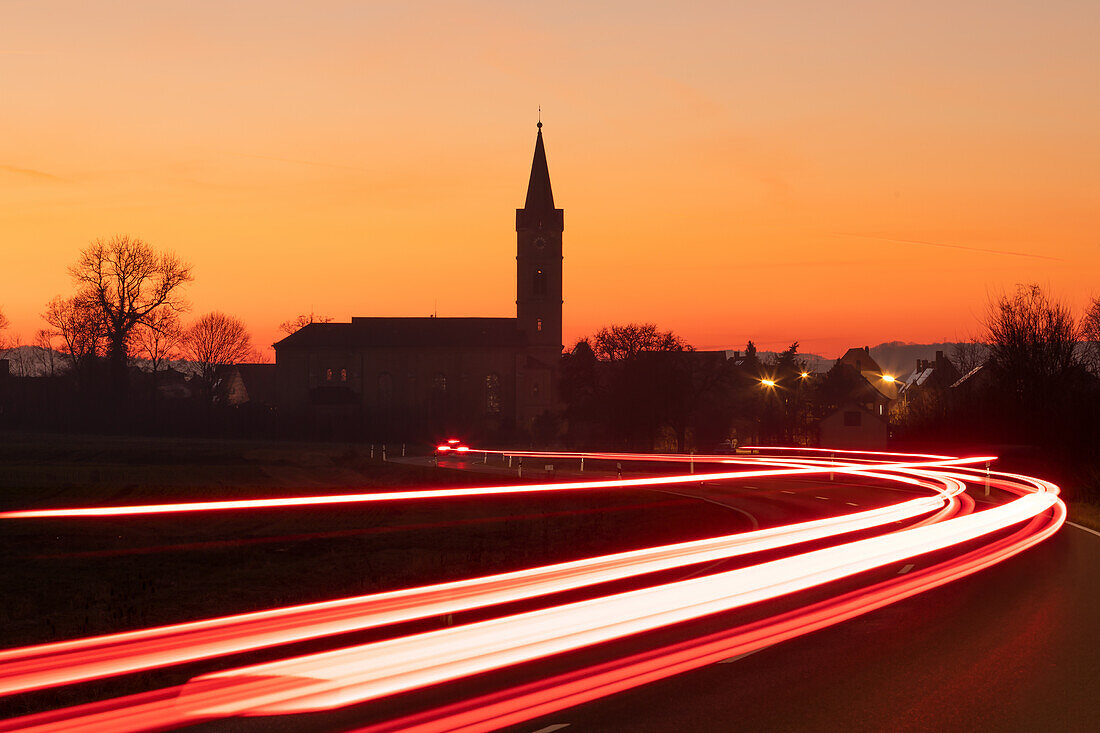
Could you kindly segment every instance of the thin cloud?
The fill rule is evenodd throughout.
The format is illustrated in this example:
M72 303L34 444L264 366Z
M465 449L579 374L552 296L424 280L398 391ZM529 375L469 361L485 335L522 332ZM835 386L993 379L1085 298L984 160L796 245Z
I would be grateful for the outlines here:
M916 240L900 239L880 236L849 233L838 233L837 236L867 239L890 242L921 245L970 251L996 255L1028 258L1060 262L1065 262L1063 258L1003 250L987 249L957 244Z
M64 179L49 173L32 169L28 169L12 166L4 165L0 165L0 171L35 178L42 180L59 181L63 181Z
M302 165L331 168L358 171L362 172L364 170L359 167L337 164L285 158L272 156L235 152L229 152L227 154L236 156Z

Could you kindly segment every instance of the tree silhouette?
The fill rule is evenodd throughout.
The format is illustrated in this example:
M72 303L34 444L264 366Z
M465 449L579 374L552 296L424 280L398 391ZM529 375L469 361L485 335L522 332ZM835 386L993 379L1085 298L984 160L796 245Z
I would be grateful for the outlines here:
M170 252L159 252L140 239L121 234L106 240L96 240L80 252L77 262L68 270L78 286L77 298L87 307L94 308L101 323L101 334L106 341L111 377L111 390L117 404L124 397L126 389L126 368L129 341L134 328L159 308L177 312L184 310L187 305L181 295L181 287L192 280L191 267Z
M245 361L254 355L251 338L243 322L235 317L219 312L212 312L202 316L186 330L183 339L183 346L186 356L197 364L200 370L199 375L205 397L211 404L217 397L219 388L228 367Z
M283 322L279 326L279 330L288 335L291 335L304 327L313 323L328 323L334 320L330 317L324 316L318 316L311 311L309 314L301 314L294 318Z
M1092 300L1081 321L1081 331L1080 335L1083 342L1086 360L1090 369L1094 375L1100 377L1100 295Z
M42 317L54 330L54 334L61 337L63 344L61 351L68 359L79 384L87 385L97 356L101 353L104 341L103 326L99 313L94 305L84 298L75 296L69 298L57 297L50 301Z
M1 308L0 311L0 349L5 348L7 343L3 332L9 328L10 322L4 314Z

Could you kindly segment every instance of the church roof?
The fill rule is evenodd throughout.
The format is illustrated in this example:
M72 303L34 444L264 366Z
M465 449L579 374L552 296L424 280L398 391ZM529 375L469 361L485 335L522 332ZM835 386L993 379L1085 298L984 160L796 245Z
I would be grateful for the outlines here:
M528 189L524 209L528 211L538 211L542 212L551 211L555 208L541 129L543 124L539 122L536 142Z
M371 347L406 347L523 346L527 344L527 337L520 329L516 318L414 318L354 317L351 323L312 323L276 343L274 347L325 347L348 348Z

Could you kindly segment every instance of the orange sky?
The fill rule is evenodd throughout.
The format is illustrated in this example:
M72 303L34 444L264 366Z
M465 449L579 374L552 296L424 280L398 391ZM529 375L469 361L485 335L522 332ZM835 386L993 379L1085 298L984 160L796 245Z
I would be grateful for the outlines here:
M176 251L195 266L194 312L222 309L246 319L260 345L276 340L278 322L311 309L343 321L354 315L512 315L514 310L514 209L523 202L539 103L557 204L565 209L566 342L607 323L645 319L676 330L700 347L742 346L748 337L769 348L798 338L806 350L833 356L847 345L963 338L972 333L990 295L1024 281L1037 281L1078 308L1100 291L1100 7L1096 2L848 3L581 3L235 2L8 2L0 5L0 303L16 334L30 340L46 301L71 289L65 269L82 246L95 237L127 232Z

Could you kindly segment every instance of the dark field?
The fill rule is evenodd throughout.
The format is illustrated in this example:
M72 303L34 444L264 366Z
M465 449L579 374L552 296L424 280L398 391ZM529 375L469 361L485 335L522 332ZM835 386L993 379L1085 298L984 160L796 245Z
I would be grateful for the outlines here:
M736 515L692 499L639 490L530 495L518 498L466 498L377 505L235 511L156 517L3 520L0 524L0 619L0 649L425 584L649 545L746 529ZM363 445L187 441L159 439L0 435L0 506L6 509L338 493L360 490L515 483L515 478L383 462ZM3 716L84 699L82 690L41 693L2 703ZM172 684L195 668L136 675L132 685Z

